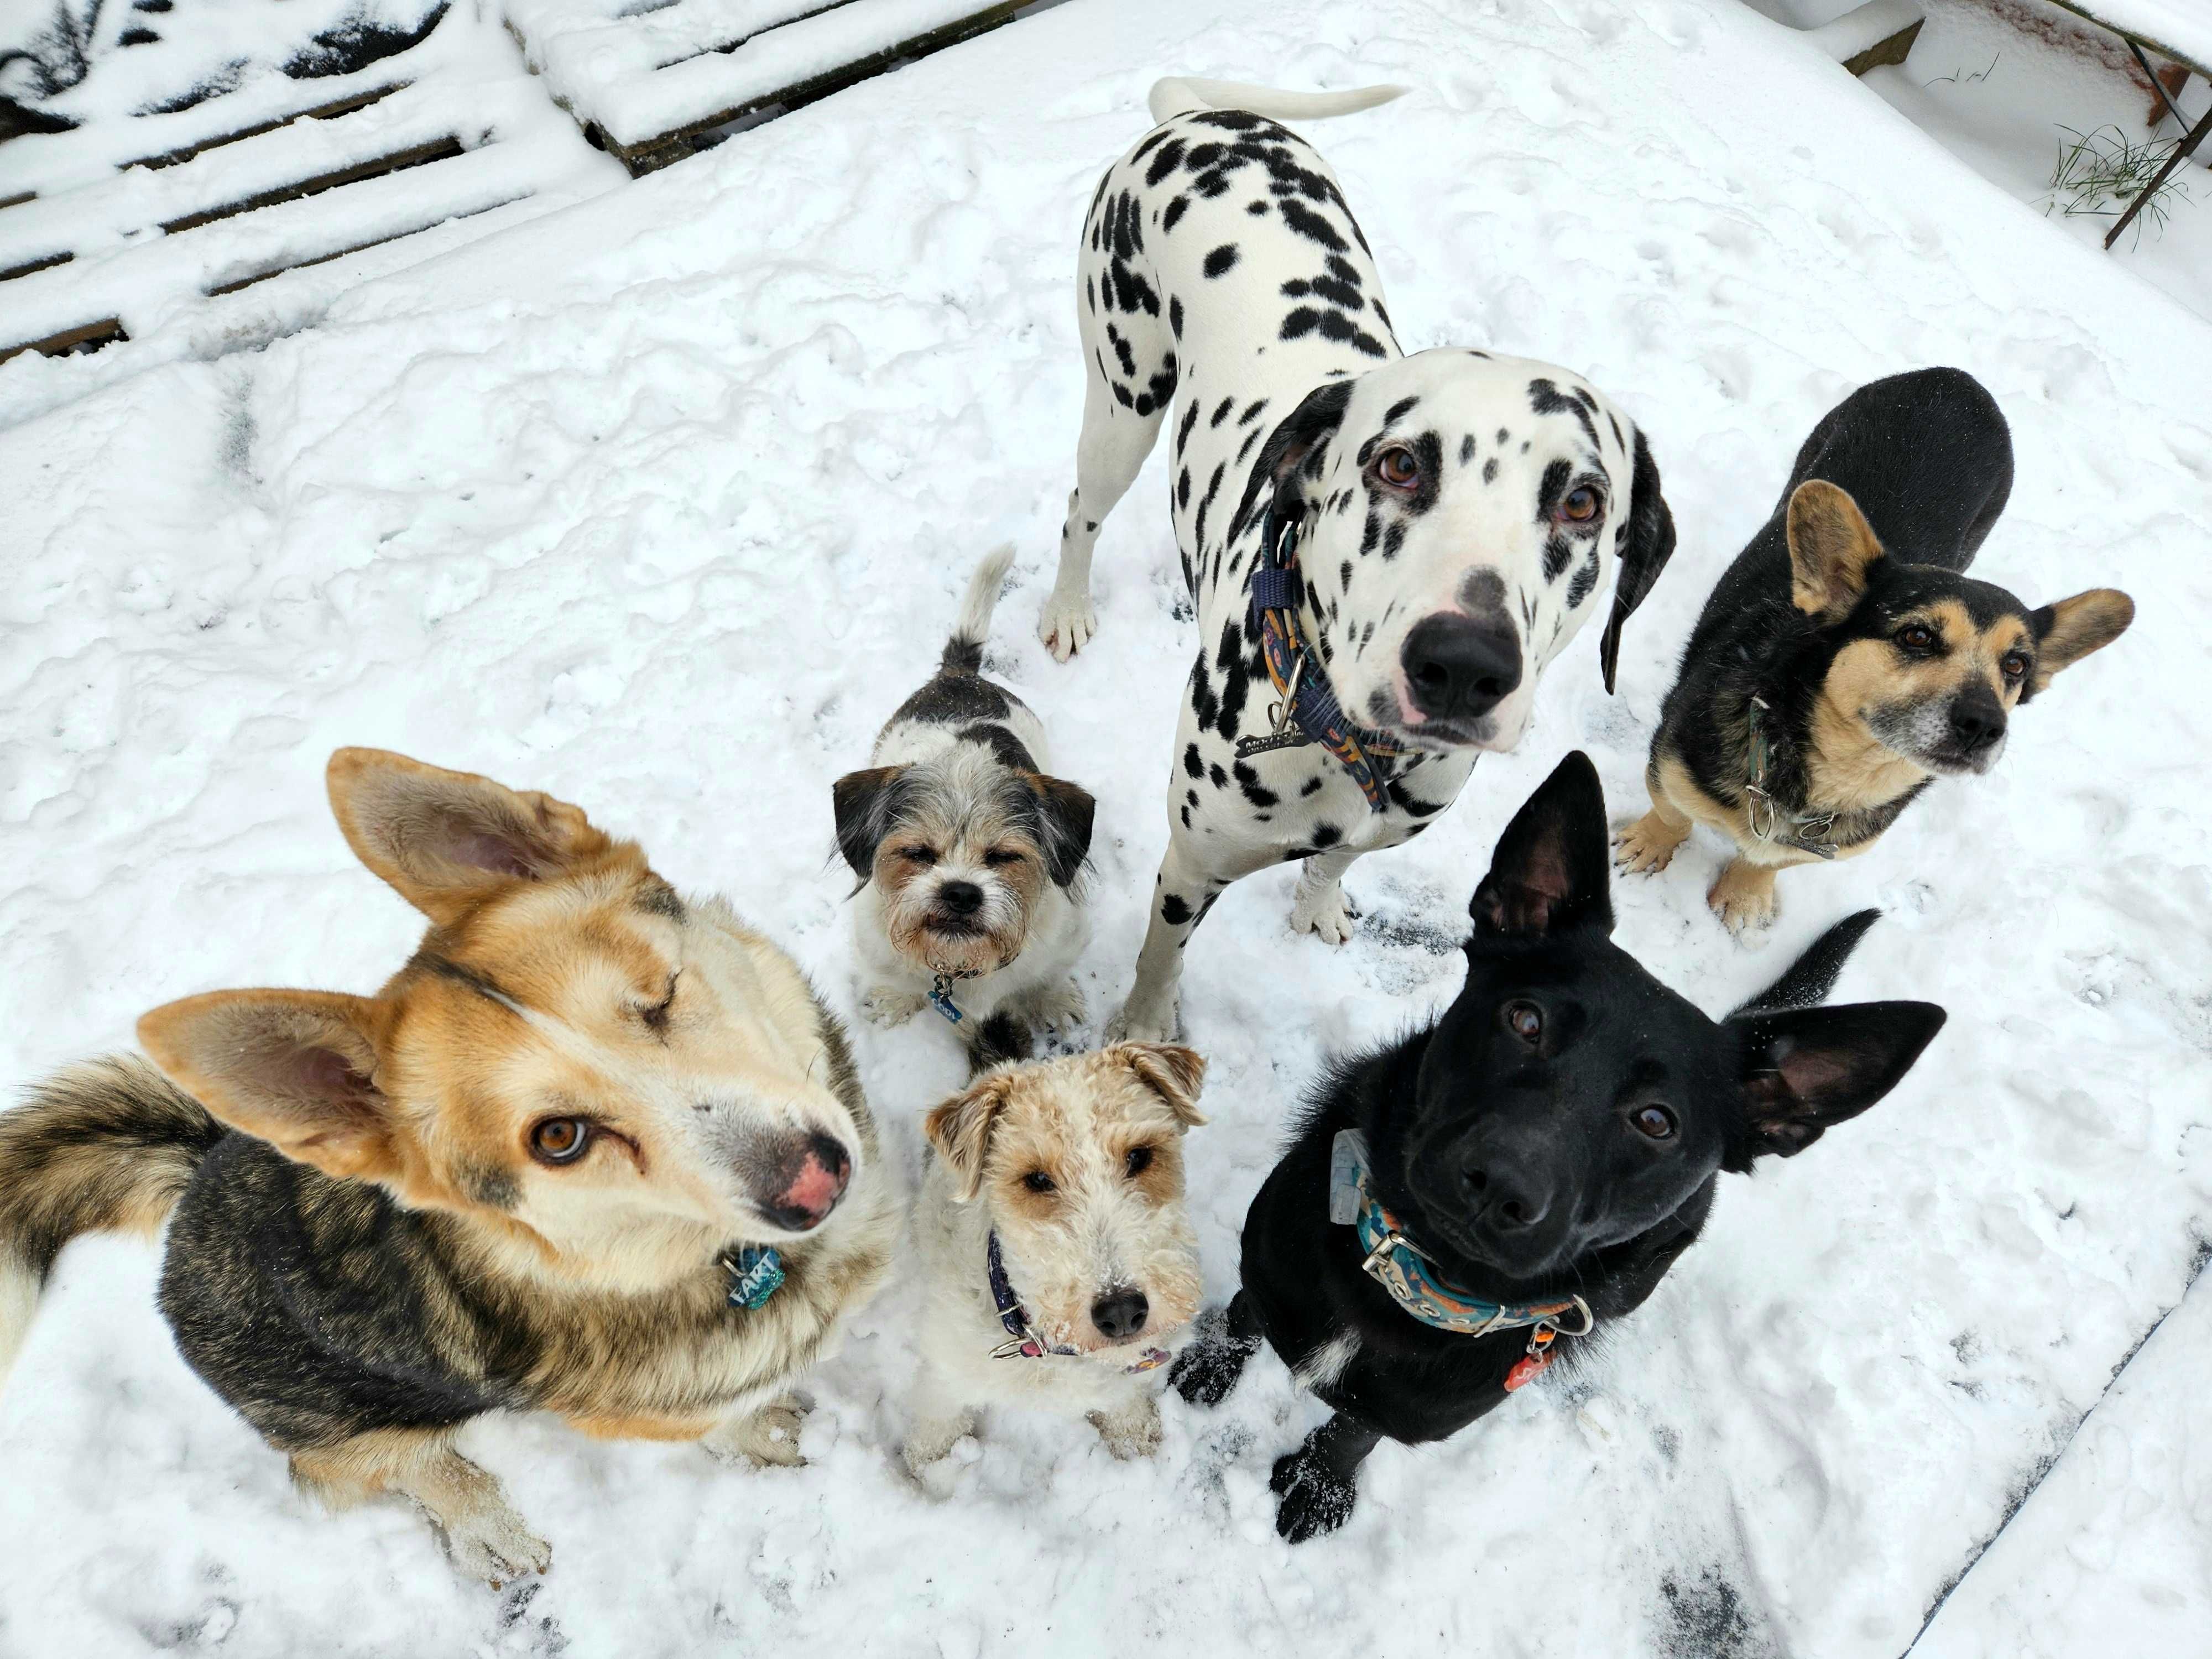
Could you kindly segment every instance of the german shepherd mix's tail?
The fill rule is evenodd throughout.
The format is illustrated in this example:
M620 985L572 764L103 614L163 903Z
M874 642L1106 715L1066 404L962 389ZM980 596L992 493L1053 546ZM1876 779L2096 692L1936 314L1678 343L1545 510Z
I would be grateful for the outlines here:
M290 1462L296 1480L337 1504L396 1491L424 1508L462 1570L498 1581L550 1560L489 1475L453 1449L459 1426L491 1409L550 1409L594 1435L699 1439L717 1454L795 1463L799 1416L782 1392L884 1276L896 1205L842 1033L789 958L713 899L686 902L652 871L636 845L605 836L574 805L374 750L343 750L330 763L331 800L355 854L431 921L418 952L372 998L276 989L210 993L155 1009L138 1029L156 1065L117 1058L66 1070L0 1120L0 1375L15 1356L57 1254L79 1233L171 1224L160 1299L185 1359Z

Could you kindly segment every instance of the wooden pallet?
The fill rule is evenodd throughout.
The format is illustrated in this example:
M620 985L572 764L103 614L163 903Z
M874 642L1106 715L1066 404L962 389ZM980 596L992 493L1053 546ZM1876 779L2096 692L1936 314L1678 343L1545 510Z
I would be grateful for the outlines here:
M632 0L506 0L507 16L531 64L594 143L620 159L634 175L643 175L694 153L702 135L760 112L810 102L908 58L939 50L1009 21L1037 0L672 0L657 6Z
M6 148L7 198L0 201L0 362L27 350L56 356L128 340L139 316L161 321L290 271L320 265L546 191L600 189L622 178L550 103L497 25L456 8L417 45L342 77L295 81L272 73L189 107L15 139Z

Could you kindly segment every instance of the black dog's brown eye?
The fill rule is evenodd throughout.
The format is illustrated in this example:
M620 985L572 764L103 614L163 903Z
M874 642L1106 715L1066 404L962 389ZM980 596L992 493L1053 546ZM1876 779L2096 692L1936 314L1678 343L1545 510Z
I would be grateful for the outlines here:
M1633 1114L1632 1121L1641 1133L1652 1139L1659 1140L1671 1138L1676 1131L1676 1121L1671 1112L1659 1105L1645 1105Z
M1938 642L1938 637L1933 629L1925 624L1915 623L1908 624L1899 630L1894 636L1896 642L1908 651L1920 652L1932 649Z
M991 867L1000 867L1021 861L1022 854L1017 851L994 849L986 853L983 861L986 866Z
M1401 447L1394 447L1385 450L1378 456L1375 464L1377 476L1386 483L1395 488L1404 489L1412 487L1419 478L1419 462L1410 451Z
M2024 653L2015 651L2006 654L2000 661L2001 671L2007 679L2018 679L2025 676L2029 667L2029 659Z
M1154 1156L1154 1150L1149 1146L1141 1146L1131 1149L1125 1157L1125 1174L1132 1179L1143 1174L1152 1164Z
M1056 1184L1050 1176L1041 1170L1032 1170L1022 1177L1022 1183L1028 1191L1038 1194L1048 1194L1056 1190Z
M1574 522L1587 522L1597 514L1601 503L1597 492L1590 487L1582 486L1571 492L1561 503L1561 513L1565 518Z
M902 850L901 856L911 862L923 867L933 866L938 860L939 855L933 849L925 847L911 847Z
M1542 1013L1533 1003L1517 1001L1507 1005L1503 1011L1504 1020L1508 1029L1523 1042L1533 1043L1540 1039L1543 1028Z
M542 1162L557 1165L574 1162L589 1147L592 1127L587 1120L574 1117L561 1117L542 1120L531 1130L530 1145L532 1154Z

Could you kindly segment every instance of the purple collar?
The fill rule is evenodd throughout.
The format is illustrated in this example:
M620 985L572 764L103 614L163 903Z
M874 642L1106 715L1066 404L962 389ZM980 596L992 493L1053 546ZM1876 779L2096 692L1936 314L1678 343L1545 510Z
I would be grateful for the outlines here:
M992 1350L994 1358L1079 1356L1079 1351L1072 1347L1050 1346L1034 1328L1006 1273L996 1231L993 1230L988 1236L987 1249L988 1277L994 1308L1009 1340ZM1150 1346L1143 1350L1138 1362L1123 1368L1127 1374L1151 1370L1166 1363L1170 1357L1165 1350Z

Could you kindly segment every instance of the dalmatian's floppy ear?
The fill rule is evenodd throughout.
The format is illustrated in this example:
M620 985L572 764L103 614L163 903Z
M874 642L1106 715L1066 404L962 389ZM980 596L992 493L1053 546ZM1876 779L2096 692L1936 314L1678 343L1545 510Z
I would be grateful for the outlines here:
M1291 413L1275 428L1260 450L1238 510L1229 528L1228 539L1233 542L1249 526L1264 491L1269 506L1283 510L1295 507L1300 475L1317 472L1326 443L1339 430L1353 388L1352 380L1328 380L1309 393Z
M1660 473L1641 428L1634 431L1633 475L1627 525L1620 544L1613 608L1601 640L1601 662L1604 685L1609 695L1614 691L1620 639L1626 622L1646 596L1675 549L1676 534L1672 515L1662 492Z

